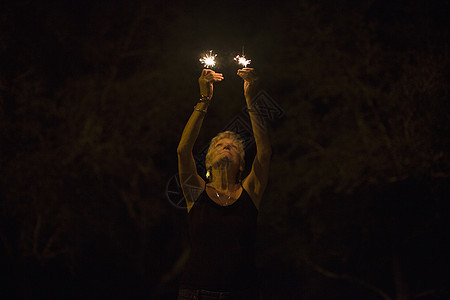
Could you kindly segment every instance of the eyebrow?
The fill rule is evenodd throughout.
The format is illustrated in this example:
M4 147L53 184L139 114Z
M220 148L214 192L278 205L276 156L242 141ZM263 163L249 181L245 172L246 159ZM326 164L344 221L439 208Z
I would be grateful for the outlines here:
M233 141L234 142L232 142L228 144L236 147L238 147L238 144L237 143ZM216 147L223 144L222 142L219 142L215 144Z

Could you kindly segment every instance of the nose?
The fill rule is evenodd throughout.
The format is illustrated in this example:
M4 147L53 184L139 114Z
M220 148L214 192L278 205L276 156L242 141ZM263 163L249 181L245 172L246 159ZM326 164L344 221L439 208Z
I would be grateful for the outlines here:
M222 151L231 151L231 148L228 146L224 146Z
M224 147L224 149L228 149L229 150L231 148L229 144L226 144Z

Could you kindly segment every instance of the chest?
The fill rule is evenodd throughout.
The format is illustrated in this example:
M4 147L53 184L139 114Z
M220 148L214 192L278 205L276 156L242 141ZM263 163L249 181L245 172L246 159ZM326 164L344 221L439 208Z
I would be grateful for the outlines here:
M231 205L223 207L217 204L210 199L202 197L194 206L189 215L189 228L191 239L194 243L198 243L221 244L234 241L245 244L246 240L251 241L256 234L257 214L256 208L252 207L252 203L246 203L246 199L239 198ZM202 195L208 197L205 193Z

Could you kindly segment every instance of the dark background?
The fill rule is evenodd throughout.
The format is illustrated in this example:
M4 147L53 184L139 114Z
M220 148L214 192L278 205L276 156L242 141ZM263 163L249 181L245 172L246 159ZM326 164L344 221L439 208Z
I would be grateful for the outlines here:
M245 46L245 52L262 77L265 91L285 110L285 117L272 122L271 136L273 151L270 180L260 211L257 256L263 299L449 299L449 291L449 69L449 5L447 1L315 1L281 2L259 1L211 1L192 4L188 1L17 1L0 5L0 223L1 291L17 299L175 299L180 272L187 253L185 212L168 202L166 185L177 171L176 148L183 128L198 97L197 79L202 68L198 60L210 48L220 55L216 71L223 73L226 79L215 87L215 95L197 143L198 151L244 107L241 81L235 74L238 67L231 59Z

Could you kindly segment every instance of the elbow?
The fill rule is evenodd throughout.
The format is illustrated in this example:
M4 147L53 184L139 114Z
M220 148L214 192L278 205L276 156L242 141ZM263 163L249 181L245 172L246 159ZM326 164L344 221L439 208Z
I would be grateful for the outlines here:
M185 146L180 144L179 146L178 144L177 151L178 156L188 153L192 152L190 151L192 150L188 149L189 148Z
M177 148L177 154L179 155L185 152L184 148L179 146Z

